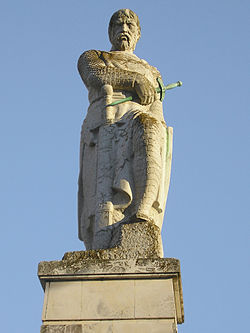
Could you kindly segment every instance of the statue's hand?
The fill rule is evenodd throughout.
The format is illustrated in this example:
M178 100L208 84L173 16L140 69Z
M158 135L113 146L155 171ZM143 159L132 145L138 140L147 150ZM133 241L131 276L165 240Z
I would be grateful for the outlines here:
M147 105L153 103L157 96L157 94L155 89L148 79L141 75L140 76L136 78L135 82L134 87L138 96L139 96L141 104L143 105Z

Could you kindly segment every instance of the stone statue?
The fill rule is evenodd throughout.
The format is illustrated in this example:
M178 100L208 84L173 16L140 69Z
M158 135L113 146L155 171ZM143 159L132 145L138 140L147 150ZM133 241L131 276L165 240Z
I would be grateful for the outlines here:
M161 78L159 71L144 60L137 57L133 52L141 34L139 19L135 13L128 9L123 9L114 13L109 24L109 36L112 47L110 51L88 50L81 55L78 62L78 68L82 79L89 92L89 106L87 114L82 126L80 149L80 167L78 200L79 238L84 241L87 250L111 248L114 244L114 235L119 225L139 222L152 223L161 230L169 185L172 153L172 128L166 126L163 116L162 102L155 89L159 86L157 79ZM114 105L109 104L131 95L133 100Z

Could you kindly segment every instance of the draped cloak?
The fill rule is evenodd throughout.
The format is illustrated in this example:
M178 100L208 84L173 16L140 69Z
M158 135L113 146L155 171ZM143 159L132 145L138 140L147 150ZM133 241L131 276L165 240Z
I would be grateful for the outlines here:
M169 185L172 153L172 128L166 126L163 116L162 103L159 98L149 105L141 105L134 91L120 89L116 90L112 88L112 83L98 88L92 85L87 78L88 70L80 63L79 70L83 80L89 91L89 100L90 104L82 127L80 147L80 165L78 199L79 238L83 240L87 249L94 249L102 247L94 238L97 233L120 223L128 223L139 220L151 221L161 229ZM156 78L161 77L158 70L136 56L122 51L107 52L91 50L97 53L99 58L103 62L102 66L118 68L129 73L138 73L146 77L156 89L158 85ZM115 106L104 107L112 102L133 95L133 100Z

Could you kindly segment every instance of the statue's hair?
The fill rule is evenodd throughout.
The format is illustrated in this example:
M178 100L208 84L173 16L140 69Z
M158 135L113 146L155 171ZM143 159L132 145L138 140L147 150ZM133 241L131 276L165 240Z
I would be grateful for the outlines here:
M124 17L131 18L136 22L138 29L139 35L138 39L140 38L141 34L141 29L139 19L137 15L132 10L128 9L121 9L117 11L112 15L112 16L109 23L108 33L109 35L109 39L111 39L111 33L114 22L117 18Z

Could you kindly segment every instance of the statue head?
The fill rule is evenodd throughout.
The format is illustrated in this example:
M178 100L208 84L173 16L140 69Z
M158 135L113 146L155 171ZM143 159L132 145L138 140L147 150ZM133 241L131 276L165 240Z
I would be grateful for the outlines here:
M109 32L109 38L112 45L112 49L110 50L117 51L126 51L133 52L139 39L141 35L141 30L139 21L138 17L132 10L128 9L121 9L113 14L110 20L108 32Z

